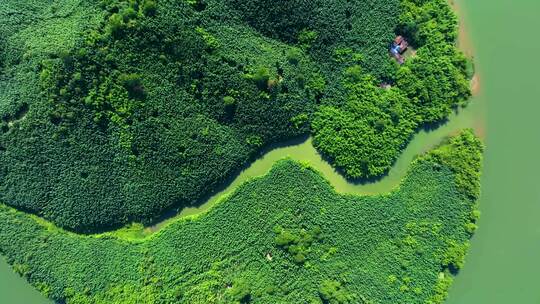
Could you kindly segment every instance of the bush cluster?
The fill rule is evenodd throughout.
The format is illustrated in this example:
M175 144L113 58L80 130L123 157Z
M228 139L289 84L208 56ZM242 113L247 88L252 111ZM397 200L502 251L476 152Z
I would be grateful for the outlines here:
M305 229L297 229L295 230L285 229L279 226L274 227L274 231L277 235L275 239L275 243L280 247L284 249L292 255L295 262L301 264L305 262L306 258L310 251L310 248L313 243L321 238L321 234L320 227L314 227L310 232Z
M456 47L457 29L457 19L445 0L420 1L400 0L401 12L395 34L402 34L416 49L416 53L407 59L402 66L394 65L394 71L385 78L373 78L368 71L363 70L345 58L350 57L350 51L342 50L337 54L339 59L353 65L344 70L341 79L344 97L334 98L330 95L323 99L323 103L316 113L312 125L315 146L332 160L335 165L343 170L348 177L356 179L369 179L379 177L388 171L416 130L427 125L439 123L448 117L452 110L465 105L471 94L469 80L468 61ZM386 85L392 86L387 90Z

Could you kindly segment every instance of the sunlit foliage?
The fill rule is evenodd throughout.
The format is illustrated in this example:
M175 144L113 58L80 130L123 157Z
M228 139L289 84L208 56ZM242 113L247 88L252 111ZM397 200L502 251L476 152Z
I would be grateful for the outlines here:
M462 53L456 48L457 28L457 19L445 0L420 1L401 0L401 13L395 33L404 35L416 50L408 56L403 65L399 66L395 64L394 71L379 79L371 77L369 73L348 60L350 67L343 69L341 80L344 94L335 96L330 95L323 99L323 104L316 113L312 126L316 147L328 157L351 178L369 179L380 176L387 172L415 131L427 125L440 123L449 116L452 110L465 105L471 94L469 80L468 62ZM343 50L338 53L340 59L348 53Z
M313 169L289 160L280 161L267 175L248 182L205 214L173 222L155 235L139 240L126 240L109 235L83 236L61 230L42 220L5 206L0 207L0 249L17 271L51 298L69 303L390 303L442 303L455 272L462 267L470 236L467 225L475 222L475 200L465 193L478 190L482 146L469 130L434 151L415 160L402 184L392 193L372 197L337 194L323 177Z
M0 198L9 204L40 215L66 228L77 230L97 230L134 221L150 222L160 216L167 208L192 205L250 160L263 145L309 132L309 120L315 108L315 96L321 95L321 76L307 55L296 47L261 37L246 25L222 22L211 16L205 16L189 3L178 1L121 0L79 1L41 2L8 0L0 7L0 54L3 68L0 80L0 111L4 117L0 137ZM286 54L297 53L293 61ZM38 17L24 19L29 13Z

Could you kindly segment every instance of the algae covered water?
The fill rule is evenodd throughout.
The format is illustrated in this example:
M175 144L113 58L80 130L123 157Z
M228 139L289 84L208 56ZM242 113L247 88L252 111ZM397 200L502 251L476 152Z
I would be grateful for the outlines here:
M498 0L494 1L480 0L466 1L459 1L462 14L466 16L468 30L475 47L475 59L481 79L480 95L476 97L468 108L451 117L448 123L431 132L423 131L416 135L385 178L374 183L363 184L351 183L338 173L314 150L309 138L293 141L268 150L257 160L225 185L223 189L207 198L206 203L197 208L188 208L181 211L180 216L198 213L206 209L247 179L265 174L277 160L288 157L309 163L323 173L338 192L370 194L390 191L399 184L413 158L437 145L441 139L463 128L474 127L480 135L486 134L485 140L487 145L482 187L480 228L472 239L469 254L464 268L456 278L447 303L456 304L481 303L540 303L540 292L536 292L538 286L536 275L540 269L537 261L540 254L540 227L537 223L540 212L540 187L536 186L540 163L537 158L540 153L540 128L537 117L540 112L540 85L536 84L537 76L540 65L535 57L540 51L540 40L536 38L537 16L540 12L540 2L536 0ZM4 261L0 259L0 303L27 304L50 303L32 287L14 273ZM487 129L484 131L484 113L487 113Z

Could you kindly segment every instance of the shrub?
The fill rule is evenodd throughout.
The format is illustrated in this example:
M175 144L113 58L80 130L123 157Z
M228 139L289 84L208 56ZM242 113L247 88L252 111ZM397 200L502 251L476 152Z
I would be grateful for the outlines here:
M351 303L354 297L350 294L342 287L341 283L336 281L330 280L324 280L319 287L319 293L321 298L325 303L334 304Z
M250 288L249 283L244 280L238 280L232 284L232 286L227 292L231 299L236 303L242 303L242 304L251 302L251 297L252 297Z
M237 103L235 98L230 96L225 96L223 99L224 105L227 107L235 107Z
M314 44L318 37L318 33L315 31L308 30L304 29L299 33L298 40L300 44L301 45L307 48L309 48Z
M269 69L265 67L259 67L253 75L253 80L257 86L260 90L268 90L269 87L270 73Z
M290 64L297 65L300 61L302 57L302 54L300 50L296 49L292 49L287 52L287 59Z
M124 18L121 14L115 13L110 16L108 20L108 31L111 35L116 36L120 36L122 32L126 27L126 25L124 22Z
M142 7L142 11L144 15L148 16L152 16L156 14L157 10L157 5L155 1L151 0L143 0Z
M211 34L201 27L197 27L196 30L202 37L206 45L207 49L207 50L211 51L216 50L219 46L219 41Z
M128 91L131 98L142 98L144 95L144 89L142 83L141 75L134 73L130 74L120 74L119 79L122 84Z

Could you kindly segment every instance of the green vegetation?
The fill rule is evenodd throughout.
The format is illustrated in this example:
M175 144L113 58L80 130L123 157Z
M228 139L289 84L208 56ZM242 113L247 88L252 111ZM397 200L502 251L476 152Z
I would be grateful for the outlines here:
M466 226L474 221L475 201L466 192L477 192L482 146L469 130L434 151L414 161L406 178L397 190L389 194L371 197L336 194L326 180L312 169L289 160L281 161L265 176L246 183L230 196L204 214L175 221L156 234L140 240L126 240L109 234L84 236L64 231L40 219L5 206L0 207L0 249L17 271L49 297L71 303L388 303L442 303L454 272L462 266L470 235ZM303 257L300 263L295 255L301 252Z
M7 0L0 10L0 113L3 119L0 137L0 199L9 205L36 214L70 230L93 231L117 227L133 221L150 224L168 209L193 205L253 158L264 145L312 132L315 146L350 178L371 178L383 175L390 167L415 130L427 124L441 122L457 105L462 105L470 94L466 77L471 65L455 47L456 18L444 0L417 1L407 0L333 0L329 1L209 0L170 1L140 0L62 1ZM405 35L417 49L417 54L400 67L388 54L388 46L397 32ZM390 91L379 88L382 82L392 85Z
M347 70L348 78L345 85L349 92L348 100L345 105L338 107L325 105L320 107L312 124L314 132L314 145L320 150L329 155L337 166L345 169L346 174L351 177L369 177L380 176L389 169L406 142L416 129L415 116L411 101L397 89L393 88L386 90L379 88L372 76L362 74L360 66L355 66Z
M395 31L405 36L416 49L416 54L397 67L386 78L378 79L371 76L359 66L354 65L344 70L342 80L344 91L344 100L332 98L323 99L323 103L316 113L313 123L314 144L351 178L374 178L386 173L416 130L427 125L441 122L451 113L452 109L466 105L466 100L470 97L469 74L469 63L455 45L457 34L457 19L445 0L419 1L401 0L402 11ZM393 87L387 90L379 87L382 80ZM339 52L340 57L347 52Z
M321 283L319 288L319 292L320 296L324 303L337 304L346 303L350 303L355 297L347 293L343 288L339 282L335 281L326 280Z
M442 303L454 273L462 267L468 239L476 227L482 145L469 130L415 161L400 188L389 194L370 197L337 194L313 168L288 160L281 161L265 176L248 182L205 214L178 220L147 238L141 228L157 219L168 209L194 205L252 159L265 145L312 132L315 146L350 178L374 178L385 174L417 128L441 122L470 96L468 81L472 64L456 48L456 18L444 0L184 0L128 0L74 1L4 0L0 12L0 201L7 203L0 206L0 250L16 271L48 297L64 303ZM388 55L388 46L397 33L405 36L417 50L402 66ZM94 233L136 222L114 232L86 235L74 232Z
M292 254L296 263L300 264L304 263L311 247L314 241L319 240L321 236L321 232L320 227L315 227L310 231L306 231L305 229L301 229L297 232L291 231L283 228L279 226L273 228L277 235L275 241L276 244L286 250L291 254Z
M90 231L121 225L131 221L148 223L156 219L168 208L192 205L252 158L261 146L309 132L309 119L315 108L315 96L321 93L315 85L320 78L318 71L305 54L293 46L260 37L246 25L220 22L199 12L188 3L177 1L120 0L80 1L41 2L8 0L0 10L2 74L0 81L0 111L4 120L0 137L0 198L10 205L39 215L63 227L80 231ZM28 110L23 119L10 119L22 109ZM293 65L286 54L298 52ZM37 17L21 20L30 14Z

